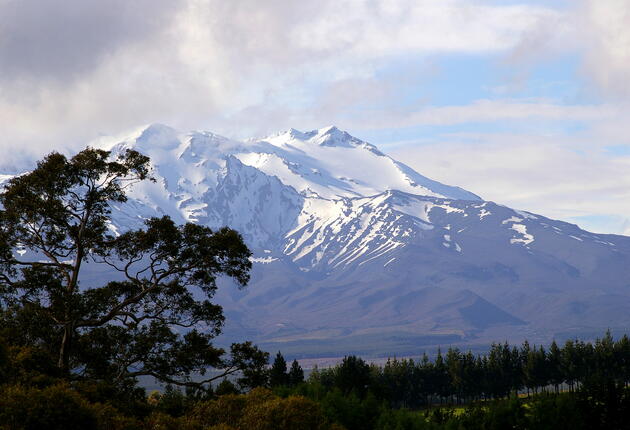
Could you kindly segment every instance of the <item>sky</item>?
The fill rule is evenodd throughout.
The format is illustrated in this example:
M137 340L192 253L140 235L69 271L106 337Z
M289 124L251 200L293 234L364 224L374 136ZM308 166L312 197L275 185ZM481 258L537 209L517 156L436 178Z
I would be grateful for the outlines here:
M50 151L74 152L101 135L115 135L155 121L183 130L204 129L238 139L264 135L290 128L310 130L333 124L368 142L433 179L465 188L491 201L574 223L598 233L630 234L630 0L320 0L316 2L284 0L0 0L0 171L17 172Z

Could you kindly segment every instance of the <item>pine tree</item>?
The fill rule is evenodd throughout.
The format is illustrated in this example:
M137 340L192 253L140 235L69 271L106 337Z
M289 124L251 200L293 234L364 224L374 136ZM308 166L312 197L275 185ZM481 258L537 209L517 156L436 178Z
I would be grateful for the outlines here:
M617 363L618 363L621 381L622 381L624 386L627 386L630 379L630 340L627 335L624 334L621 339L617 342L615 347L616 355L616 359Z
M225 377L217 386L215 390L215 394L219 396L223 395L234 394L239 394L239 390L237 388L235 384Z
M463 391L463 362L461 354L458 348L449 348L445 358L445 363L448 374L450 378L450 382L451 394L455 395L458 402L462 395Z
M270 386L273 387L286 385L288 384L287 365L285 360L281 353L282 352L278 352L275 359L273 364L270 370L269 379Z
M441 399L441 400L450 396L452 392L449 374L440 348L438 348L437 356L434 363L432 370L432 384L435 390L435 394L437 394Z
M370 367L362 358L355 356L346 356L339 365L335 368L334 382L335 386L339 388L346 396L352 392L361 398L365 395L371 381L370 376Z
M288 382L290 386L296 386L304 382L304 373L302 368L297 361L298 360L293 360L291 367L288 374Z
M554 339L549 349L548 357L549 373L549 382L554 385L555 391L557 393L559 393L559 387L562 383L564 379L562 372L561 365L561 351Z

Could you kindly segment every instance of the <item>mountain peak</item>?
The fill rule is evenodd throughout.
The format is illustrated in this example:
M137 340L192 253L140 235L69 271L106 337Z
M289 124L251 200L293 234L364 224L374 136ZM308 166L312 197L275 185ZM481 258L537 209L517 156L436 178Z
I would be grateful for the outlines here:
M468 200L481 200L478 196L456 187L445 185L425 177L411 168L382 153L374 146L355 137L333 125L305 132L293 128L262 139L252 139L241 143L207 131L180 132L166 125L155 123L137 129L134 133L108 139L107 149L118 152L127 148L134 148L150 157L153 163L158 166L169 183L178 183L181 190L189 188L187 182L200 189L191 194L203 193L200 184L216 182L228 156L235 156L245 165L258 169L267 175L278 177L282 183L293 188L304 195L316 195L330 200L344 197L373 196L389 189L420 195Z
M341 140L348 139L358 140L346 132L333 125L309 131L303 131L293 128L271 135L259 140L274 140L278 138L289 138L289 139L307 142L317 142L325 140L328 141L331 139Z
M324 135L322 134L326 134L345 133L337 127L333 125L329 125L329 126L322 128L321 128L317 130L317 134Z
M177 130L169 126L158 123L154 123L145 127L136 139L139 144L150 144L153 146L163 147L168 146L179 145Z
M363 142L344 131L341 130L334 126L331 126L316 130L317 134L310 140L315 140L319 145L326 146L343 146L354 147Z

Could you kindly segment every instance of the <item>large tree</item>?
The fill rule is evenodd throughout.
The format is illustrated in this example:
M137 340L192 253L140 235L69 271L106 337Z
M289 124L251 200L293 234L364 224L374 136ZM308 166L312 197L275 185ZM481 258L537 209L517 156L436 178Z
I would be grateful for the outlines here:
M230 356L226 358L222 349L214 347L212 341L220 333L224 319L221 307L211 302L219 275L228 275L242 288L249 280L250 252L237 232L228 228L216 230L190 223L178 226L168 217L147 219L144 228L115 235L110 227L112 205L126 202L128 188L140 181L151 180L149 158L130 149L115 158L107 151L88 148L69 159L62 154L52 153L39 162L32 172L9 179L0 196L0 324L15 343L44 349L53 356L61 375L67 378L87 377L115 381L128 381L142 375L151 375L165 382L198 387L236 371L262 367L268 356L249 343L232 345ZM86 268L93 273L100 267L104 282L100 285L85 281ZM222 370L211 377L190 380L190 373L204 374L209 367Z

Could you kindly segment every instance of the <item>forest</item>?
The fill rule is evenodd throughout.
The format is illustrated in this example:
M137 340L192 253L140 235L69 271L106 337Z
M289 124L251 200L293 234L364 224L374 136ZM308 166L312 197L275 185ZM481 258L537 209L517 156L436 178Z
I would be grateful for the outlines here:
M191 223L177 225L168 216L146 219L142 228L116 234L109 223L113 207L127 202L126 189L141 181L152 181L149 158L130 150L114 158L109 152L89 148L70 158L54 152L46 157L31 172L9 179L0 196L0 429L363 429L605 429L630 428L630 339L624 335L615 341L610 331L593 342L574 339L561 344L512 346L505 342L491 345L486 353L478 355L452 348L415 359L391 359L383 366L371 365L359 356L347 356L332 368L311 370L307 378L297 360L289 365L279 351L270 364L270 354L247 341L222 348L215 344L225 321L222 308L212 301L220 277L232 278L237 288L247 288L252 255L239 233L226 227L215 230ZM150 377L165 389L148 393L139 381ZM86 277L86 267L109 276Z

